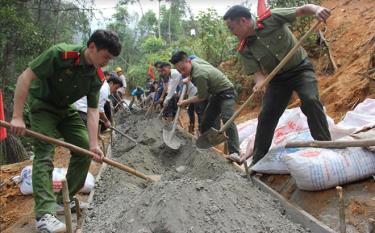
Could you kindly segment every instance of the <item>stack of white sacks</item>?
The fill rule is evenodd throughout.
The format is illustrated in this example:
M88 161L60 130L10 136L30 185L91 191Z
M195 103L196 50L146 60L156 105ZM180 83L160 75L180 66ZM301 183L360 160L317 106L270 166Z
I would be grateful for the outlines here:
M339 149L309 148L285 148L286 143L292 141L302 141L313 140L310 133L305 115L301 112L300 108L287 109L280 119L274 135L273 141L270 150L265 157L251 168L255 171L268 174L290 174L295 178L297 186L303 190L321 190L367 178L375 174L375 153L365 148L355 147L351 148ZM375 127L375 99L367 99L361 103L352 111L348 112L343 120L335 125L333 120L327 115L330 130L333 140L340 140L353 139L352 134L365 128L371 127ZM246 156L251 155L253 151L257 120L253 119L238 125L241 153ZM246 163L250 164L251 160L251 156Z

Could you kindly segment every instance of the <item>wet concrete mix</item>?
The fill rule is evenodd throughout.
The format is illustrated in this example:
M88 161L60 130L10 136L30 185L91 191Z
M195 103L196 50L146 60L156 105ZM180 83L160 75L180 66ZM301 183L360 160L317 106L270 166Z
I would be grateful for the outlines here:
M144 233L226 232L247 233L276 232L280 233L309 232L303 227L290 221L283 213L278 202L269 195L261 191L234 169L231 164L211 150L203 150L196 148L191 139L178 132L177 136L184 140L179 150L175 151L170 149L163 143L162 132L164 125L155 115L145 121L143 114L125 116L119 112L116 117L117 128L139 141L136 147L131 141L117 134L112 149L112 158L149 175L158 174L162 175L161 181L148 183L141 179L114 168L110 167L106 170L96 188L91 210L87 211L84 228L85 232L107 233L111 232Z

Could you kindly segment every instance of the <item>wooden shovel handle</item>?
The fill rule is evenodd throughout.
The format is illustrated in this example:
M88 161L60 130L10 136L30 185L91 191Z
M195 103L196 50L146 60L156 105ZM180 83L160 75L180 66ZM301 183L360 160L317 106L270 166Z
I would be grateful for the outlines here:
M295 53L299 48L303 41L319 26L320 22L321 21L316 21L312 27L305 34L300 40L288 53L282 60L267 77L260 87L259 88L261 89L267 85L281 69L290 59ZM233 115L224 125L219 131L221 133L225 131L233 121L237 118L240 113L250 102L253 98L254 94L254 92L240 107Z
M363 139L359 140L352 140L332 141L296 141L288 142L285 147L287 148L306 147L330 148L336 148L357 147L364 147L375 146L375 139Z
M92 158L97 155L95 153L90 151L74 145L45 135L39 133L28 129L26 129L26 135L39 139L46 142L67 148L70 150L80 154L89 156ZM115 161L104 157L103 162L136 176L146 180L148 181L152 180L149 177L142 173L128 166ZM4 126L5 127L10 128L10 124L9 123L4 121L0 121L0 126Z
M110 126L110 129L118 133L127 138L136 144L137 144L137 141L131 137L115 128L112 126ZM100 122L104 124L105 122L103 120L99 119Z
M173 124L172 131L172 135L174 131L175 131L177 123L181 109L181 106L178 106L178 107L175 117ZM187 89L187 84L183 84L183 88L179 98L179 102L180 102L184 99Z

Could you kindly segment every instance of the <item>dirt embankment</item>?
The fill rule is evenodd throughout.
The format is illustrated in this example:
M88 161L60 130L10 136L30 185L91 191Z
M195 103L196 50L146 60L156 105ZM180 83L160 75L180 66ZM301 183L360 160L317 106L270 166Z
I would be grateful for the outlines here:
M321 25L320 29L324 32L324 35L328 42L332 53L332 56L338 67L336 73L327 72L330 62L324 48L319 52L320 56L310 58L314 65L316 71L320 96L329 116L337 122L341 120L347 111L351 110L359 103L368 98L375 98L375 8L375 1L371 0L326 0L321 4L328 8L335 8L326 25ZM234 82L242 90L240 99L245 100L252 92L252 79L241 72L241 66L233 60L221 63L220 67ZM252 118L256 118L260 110L260 102L253 102L243 112L236 122L242 122ZM290 102L289 107L297 107L301 103L295 94Z
M228 162L209 150L199 150L192 144L190 140L179 135L185 141L178 151L172 151L163 144L162 135L162 123L156 119L146 120L141 116L120 117L117 121L122 123L118 127L138 140L139 144L131 150L130 142L118 136L113 148L113 157L122 162L134 167L147 174L162 174L161 181L147 185L140 179L129 175L116 169L110 168L104 173L103 178L96 188L96 194L94 198L94 209L89 212L86 219L85 231L91 232L186 232L306 232L302 227L291 222L280 212L278 202L256 188L245 179L240 176Z

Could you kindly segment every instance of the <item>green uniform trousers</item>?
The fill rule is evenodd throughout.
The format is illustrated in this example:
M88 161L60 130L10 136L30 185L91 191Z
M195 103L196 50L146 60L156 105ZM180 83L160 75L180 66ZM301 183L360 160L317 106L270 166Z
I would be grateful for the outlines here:
M227 94L225 94L225 90L222 94L219 93L218 95L210 97L208 104L203 115L201 127L201 133L204 133L212 127L219 129L220 127L220 118L224 124L229 120L234 113L235 101L234 97L235 97L233 89ZM239 138L237 128L233 121L225 132L228 137L228 147L229 153L239 153Z
M263 98L262 109L259 115L254 146L253 159L252 165L254 164L264 157L271 145L275 129L280 118L287 106L294 90L296 91L301 101L301 110L306 115L308 124L312 137L317 140L327 141L331 139L327 121L322 104L319 99L319 95L314 71L312 65L306 58L299 66L292 70L277 76L270 82Z
M55 137L59 134L63 137L65 141L85 149L89 148L88 132L82 120L76 110L72 107L59 108L46 102L31 97L28 102L30 109L29 116L31 125L31 129L35 131L51 137ZM57 196L57 201L52 186L52 181L54 146L41 140L34 139L35 157L33 161L32 183L33 189L33 194L35 202L35 214L37 219L47 213L52 214L56 214L56 203L62 203L62 198L61 191ZM90 157L72 152L66 177L68 184L70 200L83 186L89 169L91 161Z

